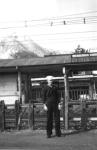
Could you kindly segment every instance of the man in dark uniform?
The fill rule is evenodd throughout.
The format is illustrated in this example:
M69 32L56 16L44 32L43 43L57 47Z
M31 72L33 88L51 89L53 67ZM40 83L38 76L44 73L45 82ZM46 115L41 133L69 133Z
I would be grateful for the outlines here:
M43 92L43 96L44 110L48 111L47 112L47 137L50 138L52 133L53 123L53 116L54 114L55 126L56 136L60 137L61 136L60 125L60 112L59 108L60 110L59 95L57 89L57 87L52 84L52 76L48 76L47 79L47 83L48 83L46 87L44 88Z

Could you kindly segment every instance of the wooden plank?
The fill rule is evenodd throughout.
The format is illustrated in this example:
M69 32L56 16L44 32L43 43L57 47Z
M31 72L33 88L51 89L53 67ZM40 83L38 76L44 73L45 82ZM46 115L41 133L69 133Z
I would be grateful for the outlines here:
M69 94L68 81L67 75L67 71L65 67L63 68L64 80L64 87L65 87L64 91L65 97L64 95L65 98L63 104L63 112L65 113L63 117L64 119L65 130L68 130L68 108Z

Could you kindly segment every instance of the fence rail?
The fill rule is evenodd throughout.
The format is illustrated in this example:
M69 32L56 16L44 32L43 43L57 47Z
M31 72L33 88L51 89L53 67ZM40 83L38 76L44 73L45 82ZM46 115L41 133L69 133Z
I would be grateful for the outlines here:
M69 128L73 128L72 127L80 129L79 128L87 129L90 128L97 128L97 100L86 100L86 102L83 98L83 101L77 101L69 102L68 105L68 114L69 118L68 122L69 124Z
M0 103L0 130L3 131L3 130L12 128L15 129L23 129L27 128L38 129L44 129L46 126L46 113L43 108L43 103L37 103L21 105L18 100L15 103L15 105L5 105L3 100ZM78 129L82 128L86 128L86 125L88 128L95 127L96 129L97 125L97 100L90 99L85 101L85 99L81 100L73 100L68 102L68 120L69 128L74 128ZM63 111L63 107L61 111L60 110L60 115L61 127L64 128Z

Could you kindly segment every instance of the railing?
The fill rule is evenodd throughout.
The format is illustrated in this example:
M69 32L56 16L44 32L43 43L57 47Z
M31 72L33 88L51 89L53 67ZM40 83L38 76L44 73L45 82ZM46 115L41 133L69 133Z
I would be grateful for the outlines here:
M93 53L88 52L86 53L75 53L71 54L71 57L85 57L89 56L89 57L93 56L97 56L97 52L91 52Z
M89 93L88 89L83 89L85 90L81 89L74 89L76 90L73 89L71 90L69 90L69 96L70 100L74 100L85 99L89 99L89 94L87 93Z

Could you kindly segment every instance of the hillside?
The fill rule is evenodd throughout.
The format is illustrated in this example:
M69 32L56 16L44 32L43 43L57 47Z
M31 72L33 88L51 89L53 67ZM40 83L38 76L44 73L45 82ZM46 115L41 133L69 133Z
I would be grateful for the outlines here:
M24 58L39 57L43 57L45 55L49 55L50 53L49 51L44 49L36 43L31 39L27 38L26 40L20 40L15 36L13 37L7 37L7 38L2 40L0 43L0 59L11 59L16 58L16 59L20 58Z

